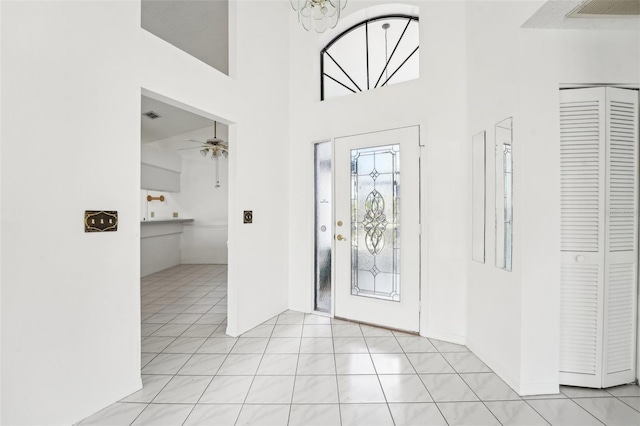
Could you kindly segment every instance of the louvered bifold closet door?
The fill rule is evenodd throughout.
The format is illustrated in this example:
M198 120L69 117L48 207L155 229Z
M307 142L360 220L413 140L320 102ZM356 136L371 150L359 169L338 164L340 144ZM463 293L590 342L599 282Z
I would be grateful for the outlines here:
M560 102L561 221L561 294L560 383L578 386L601 387L602 342L604 313L602 302L604 293L604 276L605 214L604 210L606 165L604 152L605 140L605 103L604 89L561 90Z
M606 155L607 159L606 234L603 355L603 388L631 382L635 380L635 367L637 290L638 228L637 212L638 204L638 91L614 88L606 88Z
M635 381L637 300L638 217L638 91L602 87L598 88L561 90L560 102L561 190L561 297L560 384L601 388Z

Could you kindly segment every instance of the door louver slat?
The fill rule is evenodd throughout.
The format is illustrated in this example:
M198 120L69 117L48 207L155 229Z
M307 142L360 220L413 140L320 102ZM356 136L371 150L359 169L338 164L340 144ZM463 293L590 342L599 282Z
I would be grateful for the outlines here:
M596 317L598 305L598 265L573 265L561 267L561 350L560 365L561 371L575 371L585 374L595 374L597 339L597 325Z
M599 141L599 108L598 101L590 102L569 102L561 104L560 123L561 137L560 141L561 155L561 219L563 223L570 223L581 222L581 227L571 227L563 226L561 234L561 251L597 251L599 232L599 205L600 201L599 192L599 173L598 169L600 152Z
M634 251L636 240L634 235L636 228L636 178L638 173L636 167L636 144L633 135L637 133L636 122L636 113L633 104L611 100L608 104L610 133L608 148L609 171L610 175L608 190L608 248L609 252L628 251Z
M634 335L635 331L634 324L634 305L635 267L634 263L610 265L608 275L607 322L607 332L608 340L606 373L614 373L632 369L634 361Z

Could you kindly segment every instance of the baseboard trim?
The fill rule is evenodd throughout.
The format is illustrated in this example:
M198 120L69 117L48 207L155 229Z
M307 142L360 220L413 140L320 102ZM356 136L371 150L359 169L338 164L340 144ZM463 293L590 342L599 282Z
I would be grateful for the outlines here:
M546 395L549 394L559 394L559 384L556 382L530 382L528 383L521 383L517 391L519 395L524 396Z
M461 345L466 345L466 338L463 336L455 334L443 332L439 332L430 330L425 330L424 333L421 329L420 336L431 338Z

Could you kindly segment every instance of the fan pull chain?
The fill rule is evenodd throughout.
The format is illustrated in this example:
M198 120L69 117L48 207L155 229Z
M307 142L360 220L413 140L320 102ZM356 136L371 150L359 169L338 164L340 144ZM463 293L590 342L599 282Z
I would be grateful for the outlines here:
M219 167L219 156L217 156L215 157L216 167L216 183L215 187L218 188L220 187L220 179L219 174L220 176Z

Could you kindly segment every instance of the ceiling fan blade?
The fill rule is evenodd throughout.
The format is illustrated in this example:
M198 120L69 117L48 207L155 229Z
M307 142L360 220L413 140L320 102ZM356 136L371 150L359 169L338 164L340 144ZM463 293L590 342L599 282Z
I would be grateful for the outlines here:
M185 139L184 142L190 142L197 143L202 145L206 143L205 142L192 139Z
M183 150L200 149L210 149L209 147L205 146L199 146L201 147L196 147L182 148L177 150Z

